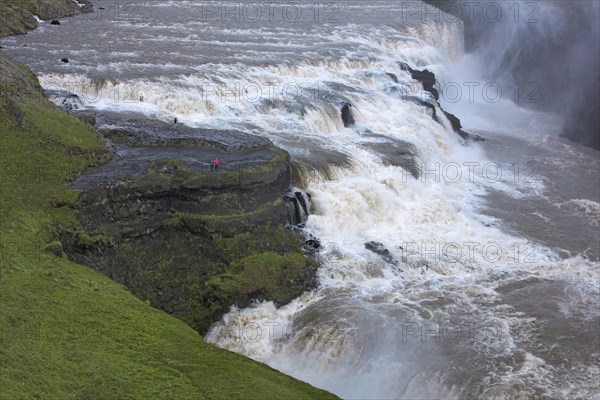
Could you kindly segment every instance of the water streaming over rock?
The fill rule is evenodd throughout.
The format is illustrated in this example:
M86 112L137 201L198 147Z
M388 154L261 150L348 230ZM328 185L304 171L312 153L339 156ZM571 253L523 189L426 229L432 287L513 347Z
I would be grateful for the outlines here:
M288 223L292 226L304 226L310 214L311 204L310 195L301 189L295 188L293 190L285 195L288 208Z

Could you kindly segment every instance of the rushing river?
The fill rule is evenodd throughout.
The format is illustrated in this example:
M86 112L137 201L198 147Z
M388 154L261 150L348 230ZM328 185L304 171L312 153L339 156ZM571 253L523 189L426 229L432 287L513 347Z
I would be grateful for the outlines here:
M301 184L312 197L312 211L304 230L321 240L319 287L279 309L267 301L226 315L206 336L207 341L245 355L345 398L367 399L430 398L600 398L599 218L599 153L560 138L560 118L516 105L509 94L497 99L492 86L480 78L476 56L464 54L462 25L451 18L430 17L427 23L402 1L383 0L317 4L312 1L268 2L141 1L119 4L112 1L95 1L96 13L65 20L58 27L45 22L27 35L2 39L3 50L32 67L45 89L67 90L78 95L86 108L143 114L167 121L177 119L190 126L235 129L263 135L290 152L303 174ZM445 120L433 121L430 109L407 99L414 95L428 101L428 95L397 62L434 72L442 90L441 105L461 118L465 131L483 136L487 141L465 144ZM416 179L391 160L400 144L414 148L422 175ZM339 114L344 103L351 103L357 125L345 129ZM389 252L383 257L364 246L376 241Z

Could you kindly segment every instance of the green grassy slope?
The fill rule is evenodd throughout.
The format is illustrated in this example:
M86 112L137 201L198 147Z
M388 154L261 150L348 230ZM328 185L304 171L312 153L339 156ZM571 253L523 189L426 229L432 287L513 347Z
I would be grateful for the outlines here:
M70 16L92 11L91 3L87 0L81 0L78 2L84 6L79 6L72 0L0 0L0 36L25 33L27 30L37 28L37 23L34 17L36 15L43 20L59 18Z
M54 254L59 252L52 227L56 221L65 226L78 226L72 206L79 193L68 189L66 181L87 167L102 161L108 155L92 129L44 99L36 79L26 68L0 53L0 255L0 399L233 399L325 399L333 396L251 360L206 344L198 334L184 323L149 306L106 277Z

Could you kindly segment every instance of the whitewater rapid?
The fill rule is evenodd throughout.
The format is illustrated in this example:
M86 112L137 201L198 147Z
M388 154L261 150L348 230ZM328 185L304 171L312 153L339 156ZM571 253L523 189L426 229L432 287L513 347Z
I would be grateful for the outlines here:
M206 341L248 356L345 398L521 398L525 397L590 398L600 393L599 353L596 345L599 289L597 264L578 252L566 257L547 244L505 227L503 219L485 212L491 197L521 202L548 195L550 183L541 171L529 170L526 158L517 169L509 162L497 162L481 144L463 142L436 105L437 123L429 110L410 98L436 103L398 62L436 73L439 89L473 78L459 75L474 65L464 53L462 24L442 19L435 24L403 19L402 2L380 0L368 3L356 1L344 3L331 19L314 21L314 3L294 2L310 19L294 24L284 20L256 22L201 18L205 1L146 1L127 11L127 18L76 19L59 33L46 23L26 38L11 38L2 42L36 71L45 90L78 94L84 108L142 114L167 121L178 120L190 126L240 130L265 136L288 151L302 173L298 184L312 196L312 212L303 229L320 240L318 287L282 308L263 301L245 309L233 309L206 335ZM551 116L522 109L505 98L495 104L484 100L451 102L442 92L442 106L462 119L465 129L480 133L493 143L495 135L530 136L541 143L556 123ZM555 204L597 221L599 203L575 196ZM388 160L406 147L413 150L421 175L416 177ZM345 128L340 117L341 106L350 102L357 125ZM379 242L389 253L387 259L366 248L368 242ZM47 61L67 55L71 60L67 66Z

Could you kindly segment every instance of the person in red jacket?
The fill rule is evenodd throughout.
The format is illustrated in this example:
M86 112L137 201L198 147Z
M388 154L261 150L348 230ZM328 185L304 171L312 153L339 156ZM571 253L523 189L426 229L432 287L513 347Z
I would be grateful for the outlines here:
M218 158L215 158L213 162L214 168L216 170L220 169L219 168L219 162Z

